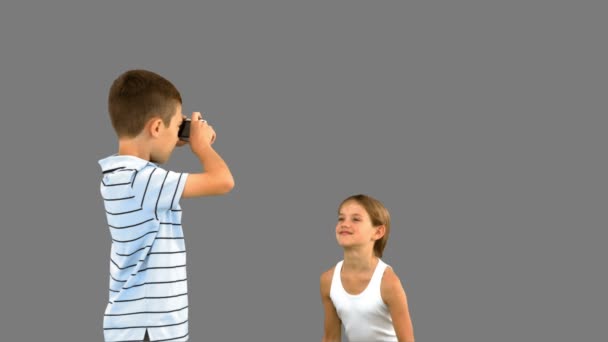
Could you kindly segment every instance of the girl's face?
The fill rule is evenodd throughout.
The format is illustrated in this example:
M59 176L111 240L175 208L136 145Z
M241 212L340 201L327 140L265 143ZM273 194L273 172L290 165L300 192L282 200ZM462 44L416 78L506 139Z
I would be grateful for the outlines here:
M350 247L365 246L369 244L373 246L374 242L379 238L378 233L379 235L378 229L373 226L369 215L363 206L354 201L348 201L340 208L336 228L336 237L339 245L344 248Z

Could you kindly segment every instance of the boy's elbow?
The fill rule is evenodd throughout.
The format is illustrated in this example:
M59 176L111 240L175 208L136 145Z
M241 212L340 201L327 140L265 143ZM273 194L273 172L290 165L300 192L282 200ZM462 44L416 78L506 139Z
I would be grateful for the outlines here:
M230 192L235 186L235 182L233 178L231 176L230 178L226 183L226 192Z
M232 176L228 176L222 183L222 186L221 186L223 194L228 193L234 188L235 184L235 182Z
M235 182L232 175L229 171L227 172L220 172L209 175L212 177L214 185L214 195L221 195L229 193L235 186Z

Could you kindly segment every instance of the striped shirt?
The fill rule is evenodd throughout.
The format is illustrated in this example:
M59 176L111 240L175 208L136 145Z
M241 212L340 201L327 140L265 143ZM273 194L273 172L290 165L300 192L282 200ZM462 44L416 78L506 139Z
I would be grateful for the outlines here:
M99 161L102 171L100 188L112 241L109 268L109 301L104 314L103 325L105 341L142 341L147 328L150 341L188 341L188 305L185 243L181 222L181 208L179 203L188 174L167 171L148 161L134 156L122 155L113 155Z

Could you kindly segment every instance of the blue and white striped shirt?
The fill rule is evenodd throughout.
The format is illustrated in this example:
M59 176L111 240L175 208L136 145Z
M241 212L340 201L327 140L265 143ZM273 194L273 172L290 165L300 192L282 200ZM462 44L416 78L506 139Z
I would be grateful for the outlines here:
M188 174L167 171L148 161L134 156L122 155L113 155L99 161L102 171L100 188L112 241L111 247L109 283L109 301L104 314L103 325L105 341L142 341L147 328L151 341L188 341L188 301L185 242L181 222L181 208L179 203Z

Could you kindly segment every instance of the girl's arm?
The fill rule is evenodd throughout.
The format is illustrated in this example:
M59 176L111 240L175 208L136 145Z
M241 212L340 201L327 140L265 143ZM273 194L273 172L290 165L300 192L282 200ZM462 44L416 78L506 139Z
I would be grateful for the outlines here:
M381 285L381 293L383 300L388 307L393 323L396 334L399 342L414 342L413 328L408 307L406 294L398 277L394 272L392 268L388 267L384 273Z
M341 342L341 321L330 298L330 291L333 272L333 268L321 274L320 283L321 296L324 309L324 332L322 342Z

